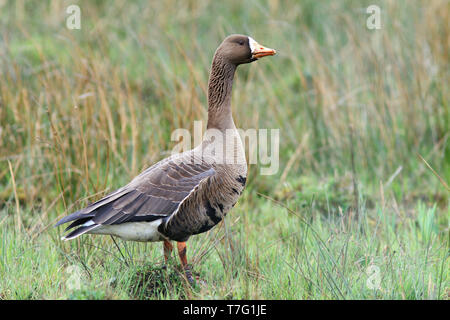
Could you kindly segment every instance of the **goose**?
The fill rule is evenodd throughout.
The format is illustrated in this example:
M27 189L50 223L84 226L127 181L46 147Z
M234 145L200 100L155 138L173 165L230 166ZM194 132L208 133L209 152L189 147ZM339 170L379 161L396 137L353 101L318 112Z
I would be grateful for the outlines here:
M253 62L265 56L276 55L276 50L262 46L252 38L245 35L234 34L225 38L215 52L211 67L207 90L208 113L207 129L201 143L194 149L173 155L158 162L142 172L129 183L82 209L64 217L56 223L55 227L70 222L65 231L72 230L61 239L70 240L84 234L96 234L116 236L124 240L137 241L162 241L164 258L166 263L173 249L172 241L177 242L178 255L187 280L192 284L193 280L192 274L187 262L186 242L190 236L206 232L219 223L236 203L245 186L247 177L247 165L243 145L233 120L231 106L231 96L234 74L239 65Z

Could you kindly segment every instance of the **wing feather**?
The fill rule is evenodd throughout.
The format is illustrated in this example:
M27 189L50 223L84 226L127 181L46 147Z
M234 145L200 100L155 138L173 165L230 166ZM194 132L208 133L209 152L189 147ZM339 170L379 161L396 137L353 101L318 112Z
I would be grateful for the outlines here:
M143 172L124 187L117 190L83 209L60 220L56 225L71 221L75 221L68 228L79 226L90 220L96 225L108 225L138 221L151 221L170 216L175 213L181 204L205 178L215 174L214 168L209 163L194 163L189 156L185 156L181 162L179 157L165 159L154 165ZM79 233L71 233L72 236Z

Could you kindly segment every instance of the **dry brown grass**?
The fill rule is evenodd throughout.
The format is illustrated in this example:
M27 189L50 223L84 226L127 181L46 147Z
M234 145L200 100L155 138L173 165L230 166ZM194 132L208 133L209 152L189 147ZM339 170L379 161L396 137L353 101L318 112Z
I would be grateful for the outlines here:
M19 0L0 2L0 227L12 224L34 239L47 232L56 219L124 184L146 167L167 155L176 142L170 141L170 133L177 128L193 129L194 120L206 120L206 89L210 60L221 39L230 33L246 33L279 52L278 56L239 69L233 93L234 112L237 125L242 128L280 128L280 172L274 176L260 176L258 166L250 166L247 195L241 211L259 212L261 203L256 191L300 208L307 202L325 212L352 214L362 206L388 208L397 218L417 215L417 200L438 204L437 215L442 226L447 223L448 192L418 155L422 157L447 186L450 180L449 123L449 72L450 10L447 1L374 1L382 8L382 30L367 30L365 8L373 2L333 1L230 1L180 1L176 0L130 3L126 1L105 2L79 1L82 12L82 30L68 30L65 25L67 1L41 1L37 3ZM331 186L332 194L320 195L321 186ZM257 268L252 262L247 269L259 279ZM245 216L246 235L254 232ZM230 259L227 252L218 254L221 259Z

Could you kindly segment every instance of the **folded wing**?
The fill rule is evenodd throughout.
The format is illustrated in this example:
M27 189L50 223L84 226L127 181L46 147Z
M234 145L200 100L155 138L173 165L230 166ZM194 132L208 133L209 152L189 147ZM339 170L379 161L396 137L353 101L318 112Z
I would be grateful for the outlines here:
M162 161L149 168L124 187L117 190L83 209L61 219L56 225L73 221L66 230L80 226L69 234L64 239L71 239L99 226L142 221L152 221L169 216L176 211L180 204L202 180L215 174L214 168L205 162L195 163L188 161L181 161L176 158L170 158Z

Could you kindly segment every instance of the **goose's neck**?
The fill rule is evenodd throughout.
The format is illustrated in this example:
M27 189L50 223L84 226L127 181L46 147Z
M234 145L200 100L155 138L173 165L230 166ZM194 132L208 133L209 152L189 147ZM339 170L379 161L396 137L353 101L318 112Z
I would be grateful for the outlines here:
M236 66L224 60L221 56L216 54L213 60L208 85L208 120L207 129L216 129L223 130L235 127L232 116L231 105L231 96L234 74L235 74Z

